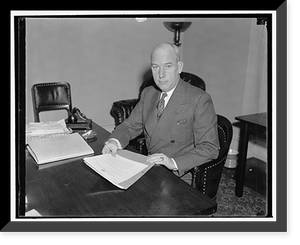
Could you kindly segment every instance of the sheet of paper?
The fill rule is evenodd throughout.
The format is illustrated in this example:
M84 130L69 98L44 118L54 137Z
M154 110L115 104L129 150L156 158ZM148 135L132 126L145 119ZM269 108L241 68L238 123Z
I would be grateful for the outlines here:
M42 216L37 210L33 209L31 210L26 212L25 215L25 216L30 217L41 217Z
M92 168L101 175L114 183L118 184L127 180L133 176L139 173L149 166L123 157L118 155L114 157L110 154L105 154L88 158L84 158L84 161Z
M68 129L67 127L64 119L61 119L63 120L42 123L44 122L34 122L27 124L26 125L26 139L27 141L31 140L35 140L47 138L60 135L72 133L72 130Z

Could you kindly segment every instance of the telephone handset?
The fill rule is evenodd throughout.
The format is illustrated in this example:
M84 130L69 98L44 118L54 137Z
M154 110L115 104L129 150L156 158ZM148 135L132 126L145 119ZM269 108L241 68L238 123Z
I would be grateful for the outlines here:
M74 107L71 112L71 114L66 121L67 126L71 128L71 129L84 130L88 130L92 129L92 120L87 118L85 114L84 114L76 107Z

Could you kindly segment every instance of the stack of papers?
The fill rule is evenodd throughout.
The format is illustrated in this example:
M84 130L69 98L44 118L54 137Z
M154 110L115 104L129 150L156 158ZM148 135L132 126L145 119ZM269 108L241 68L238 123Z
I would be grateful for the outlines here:
M51 137L63 135L72 133L72 130L68 128L67 127L64 119L62 119L62 120L50 122L44 122L46 123L41 122L37 123L30 123L26 125L26 142L33 140L36 140L46 138L51 138Z
M62 160L94 154L94 151L78 133L74 133L55 137L42 139L38 140L32 140L27 143L27 147L29 152L34 159L38 165Z

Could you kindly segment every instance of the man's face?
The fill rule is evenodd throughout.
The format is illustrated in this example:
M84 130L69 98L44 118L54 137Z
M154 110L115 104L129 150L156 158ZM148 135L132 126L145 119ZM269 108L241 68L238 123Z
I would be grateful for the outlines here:
M162 47L156 50L155 50L153 54L152 53L151 64L153 78L156 84L163 92L167 92L173 89L178 83L180 78L180 74L182 70L183 66L183 64L181 61L177 61L177 59L176 55L173 50L167 47Z

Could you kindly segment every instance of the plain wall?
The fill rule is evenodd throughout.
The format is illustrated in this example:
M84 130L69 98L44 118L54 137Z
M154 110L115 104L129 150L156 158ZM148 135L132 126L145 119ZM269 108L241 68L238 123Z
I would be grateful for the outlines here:
M134 18L113 19L115 18L72 19L53 18L49 19L28 19L26 27L26 85L27 89L26 108L26 122L34 121L33 114L31 92L31 86L36 83L43 83L53 81L66 81L71 84L72 104L77 107L85 114L99 125L111 127L115 123L109 113L113 102L122 99L137 98L139 88L145 74L150 69L150 53L153 47L161 42L172 40L174 34L164 28L162 19L149 19L145 22L138 23ZM41 121L57 120L54 116L61 117L67 117L64 111L60 113L41 113Z
M150 53L154 46L162 42L173 42L173 34L164 27L163 22L168 20L179 21L183 19L148 18L145 22L138 22L133 18L64 18L36 19L27 19L26 28L26 96L26 122L33 122L33 113L30 89L33 84L54 81L67 81L71 84L72 104L98 124L109 130L113 130L114 122L109 113L113 102L118 100L137 98L139 87L150 67ZM192 21L190 28L181 34L181 44L180 50L184 66L184 71L193 73L201 77L206 82L207 92L211 95L217 113L223 115L234 123L236 116L266 111L267 89L264 62L266 55L263 51L264 45L262 36L265 31L263 26L257 26L255 18L194 18L185 20ZM232 147L236 149L239 141L239 129L234 126L234 133ZM66 118L66 114L59 114L57 119L49 114L40 116L45 121Z

